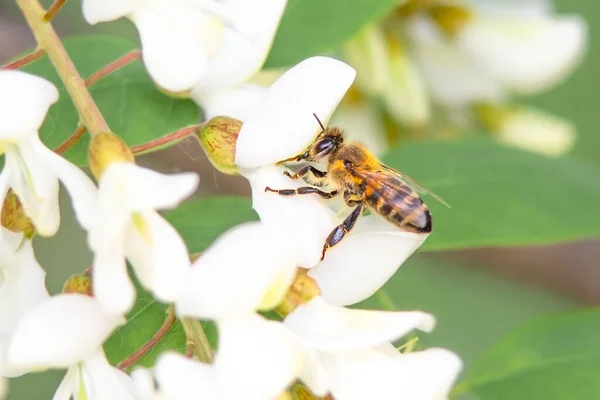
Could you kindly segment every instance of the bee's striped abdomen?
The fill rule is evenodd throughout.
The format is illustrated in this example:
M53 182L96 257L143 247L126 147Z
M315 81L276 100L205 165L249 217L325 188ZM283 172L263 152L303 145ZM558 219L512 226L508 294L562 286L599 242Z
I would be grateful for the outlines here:
M427 233L431 232L432 228L432 222L431 215L427 207L415 191L407 185L403 185L397 187L392 196L386 196L374 186L368 186L365 191L365 197L368 205L380 215L390 222L402 229L410 232Z

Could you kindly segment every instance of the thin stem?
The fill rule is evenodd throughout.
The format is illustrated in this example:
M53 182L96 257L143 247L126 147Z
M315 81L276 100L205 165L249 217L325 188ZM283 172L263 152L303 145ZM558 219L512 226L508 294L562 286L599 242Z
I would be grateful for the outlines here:
M48 55L79 113L80 119L91 135L95 135L104 132L109 132L111 131L86 87L84 82L66 51L60 39L50 23L44 21L45 10L41 5L38 0L16 0L35 37L38 44L39 48L44 49Z
M131 355L124 360L117 364L117 368L124 370L130 367L138 361L145 355L155 347L158 342L164 338L164 337L174 325L176 318L173 307L171 306L167 310L167 315L163 324L160 328L151 339Z
M194 353L198 360L205 363L213 363L213 354L207 337L203 329L199 320L191 318L183 318L181 321L188 340L194 347Z
M39 48L34 51L2 67L2 69L10 69L12 70L20 68L41 58L46 53L44 49Z
M184 139L194 134L196 129L200 125L194 125L186 127L174 132L165 135L161 137L146 143L136 146L131 147L131 150L135 156L136 155L142 154L156 148L158 148L167 144Z
M45 22L47 22L51 21L60 9L65 4L66 0L55 0L51 7L49 9L45 14L43 18Z
M138 48L126 54L114 61L108 64L92 74L85 80L85 85L88 87L94 84L101 79L122 67L127 64L135 60L140 58L141 52Z
M54 152L60 155L64 154L71 147L85 134L86 130L85 126L79 126L65 141L54 150Z
M393 311L397 310L397 308L393 301L391 297L385 290L385 289L382 288L376 292L375 296L385 310L389 311Z

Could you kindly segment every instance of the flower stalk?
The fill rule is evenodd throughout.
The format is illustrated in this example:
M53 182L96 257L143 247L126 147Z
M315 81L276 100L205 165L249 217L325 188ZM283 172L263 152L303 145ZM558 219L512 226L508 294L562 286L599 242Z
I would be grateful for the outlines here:
M10 63L5 65L2 69L12 69L10 70L18 69L22 67L39 59L46 54L44 49L39 48L28 54Z
M72 100L78 112L83 125L92 136L102 132L109 132L111 131L86 87L85 83L66 51L60 39L50 23L45 20L46 12L38 0L17 0L17 4L21 10L36 39L39 48L47 53Z
M199 320L192 318L183 318L181 321L183 327L188 341L188 345L192 345L194 349L194 354L199 361L206 363L213 363L213 355L211 347L207 337L203 329Z
M116 365L120 370L126 370L137 362L157 345L159 341L163 339L173 326L176 321L176 318L173 306L170 306L167 311L167 315L163 324L151 339L131 355Z

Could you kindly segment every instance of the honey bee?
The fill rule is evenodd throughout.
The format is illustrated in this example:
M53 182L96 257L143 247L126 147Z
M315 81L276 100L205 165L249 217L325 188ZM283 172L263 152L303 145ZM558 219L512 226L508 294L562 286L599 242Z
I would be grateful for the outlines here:
M325 128L317 116L313 113L322 130L303 154L279 162L319 162L327 157L327 171L321 171L311 165L304 166L295 173L284 172L290 179L303 179L312 186L301 187L296 189L273 189L266 187L264 192L272 192L285 196L308 194L316 194L325 199L331 199L341 193L347 206L352 207L352 211L340 225L336 226L328 236L322 249L321 260L323 260L328 249L338 244L353 227L365 208L368 207L402 230L417 233L428 233L432 231L432 217L428 208L416 191L431 195L447 206L443 200L433 193L421 187L408 177L382 163L360 143L345 142L343 131L335 127ZM318 188L329 185L332 190L327 192Z

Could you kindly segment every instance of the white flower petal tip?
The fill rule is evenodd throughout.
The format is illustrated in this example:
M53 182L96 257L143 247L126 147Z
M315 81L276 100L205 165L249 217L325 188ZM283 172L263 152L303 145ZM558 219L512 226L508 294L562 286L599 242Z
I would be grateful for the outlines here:
M523 93L536 93L550 88L565 78L579 62L587 46L587 26L583 18L576 16L551 17L547 16L540 18L496 19L481 18L468 25L459 37L458 43L460 47L474 62L491 76L511 89Z
M576 127L569 121L561 118L535 109L521 109L510 114L503 123L498 133L498 139L505 144L549 156L560 156L571 150L575 144L576 140Z
M200 318L221 319L233 316L252 313L257 309L269 305L273 306L279 303L295 276L296 265L288 256L290 251L288 242L275 231L257 221L240 225L224 233L194 264L188 279L176 304L176 310L179 315L194 316Z
M420 311L398 312L351 309L329 305L322 298L318 297L305 304L300 306L286 317L283 323L304 340L309 343L312 348L328 352L358 350L380 345L397 339L415 329L429 332L435 327L435 318L431 315Z
M327 302L337 305L348 305L357 303L371 296L391 278L404 261L418 249L429 235L401 231L390 223L375 215L370 215L359 219L354 230L337 245L328 250L323 261L314 268L309 271L309 275L315 279L321 290L321 295Z
M45 300L29 312L20 320L13 333L12 338L8 346L7 356L9 365L22 368L56 367L63 368L94 356L102 344L115 328L126 321L121 315L111 315L103 312L100 305L93 297L77 294L62 294Z
M138 9L148 1L146 0L83 0L82 4L83 14L85 19L88 23L93 25L100 22L106 22L115 20L128 15Z
M40 128L50 106L58 100L58 90L52 83L45 79L28 73L12 70L1 70L0 75L0 139L22 139L26 135L34 134Z
M171 92L182 92L190 90L202 77L209 61L210 55L221 48L224 32L224 28L222 22L214 16L206 13L203 9L184 2L154 1L137 10L130 16L138 29L143 48L142 57L147 70L157 85Z
M236 164L243 168L253 168L276 163L299 154L309 146L320 130L319 123L314 119L313 112L325 124L353 82L357 71L341 61L326 57L312 57L298 64L286 72L273 84L265 95L259 102L253 116L244 122L237 141Z
M156 396L151 398L184 399L210 399L219 398L218 389L212 365L201 363L190 359L180 354L171 352L165 352L158 359L154 371L156 380L160 389L160 394L165 397ZM138 373L134 379L147 379L149 378L143 377ZM147 382L145 386L152 385L152 382ZM147 392L153 389L146 389Z
M407 392L412 393L415 399L447 399L451 390L457 379L463 367L463 363L459 356L451 351L441 348L431 348L420 352L404 353L398 357L398 362L403 364L403 369L409 374L413 376L413 380L407 383Z

